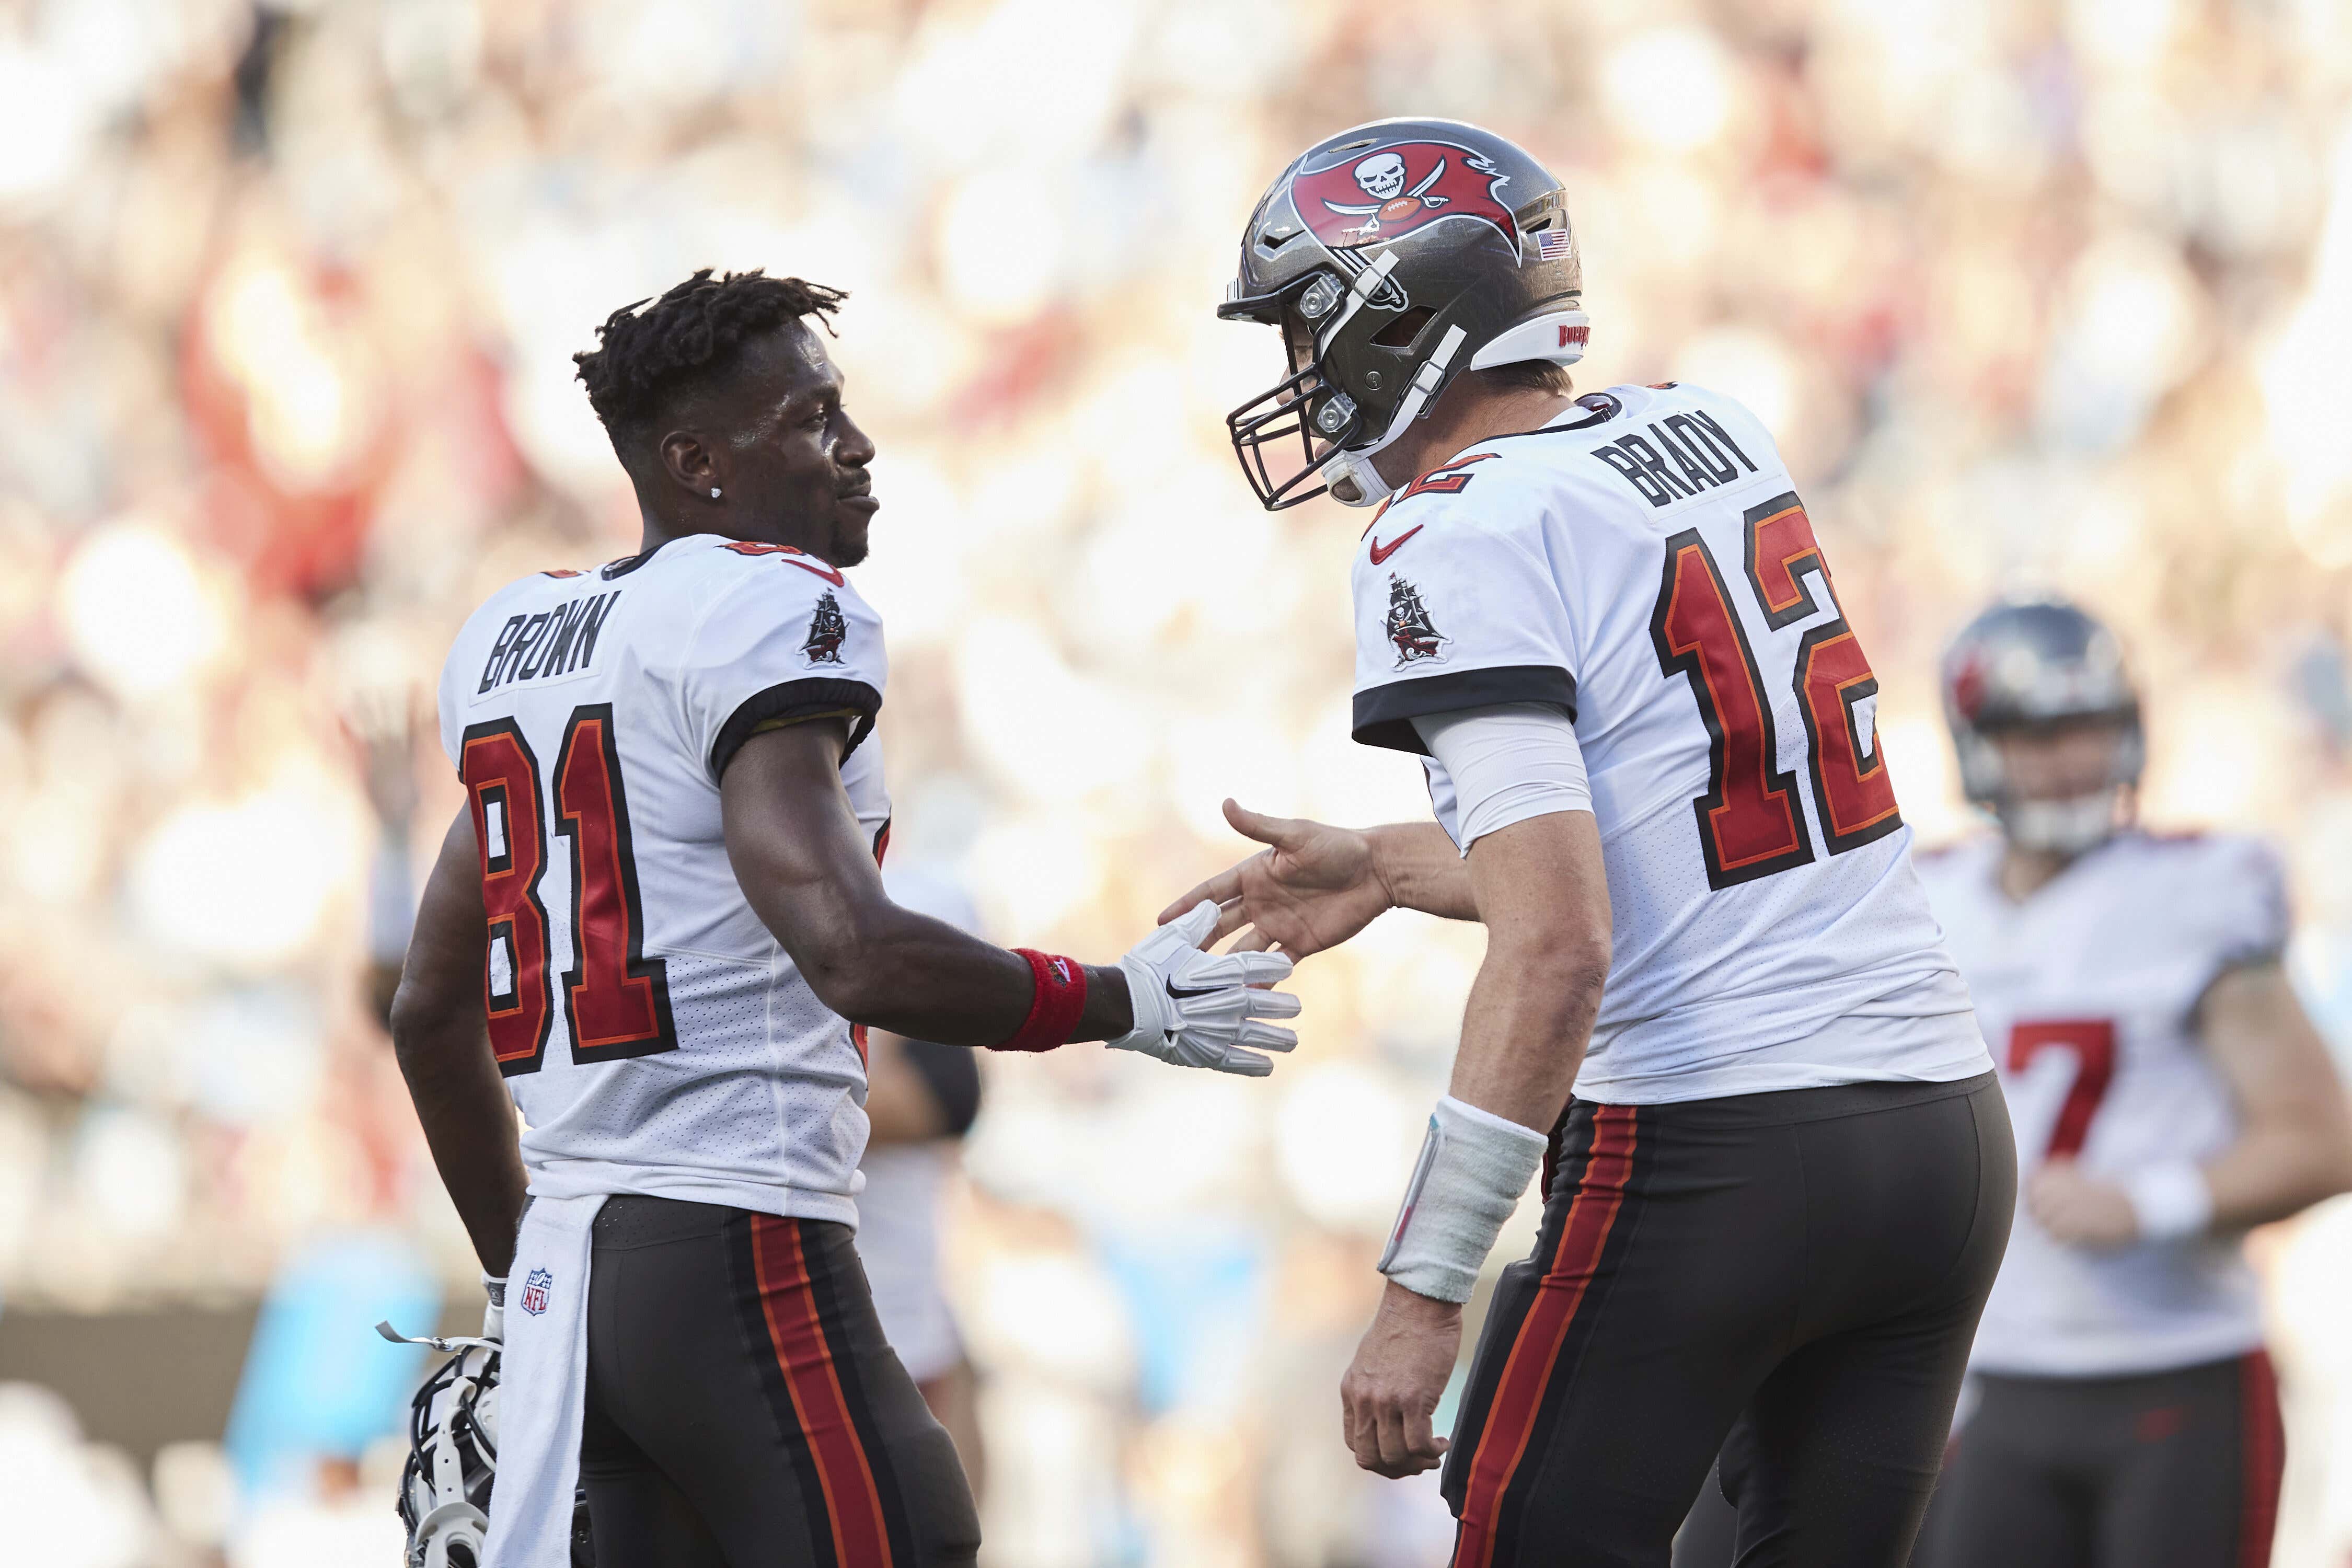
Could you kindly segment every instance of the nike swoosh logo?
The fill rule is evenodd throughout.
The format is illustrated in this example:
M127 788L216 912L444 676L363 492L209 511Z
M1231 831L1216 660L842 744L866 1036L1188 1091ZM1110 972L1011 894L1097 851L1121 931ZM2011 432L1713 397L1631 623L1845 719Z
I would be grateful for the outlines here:
M1228 988L1216 986L1194 988L1181 988L1169 982L1164 984L1169 996L1179 999L1187 999L1213 994Z
M1412 538L1420 531L1424 525L1417 525L1384 546L1376 538L1371 543L1370 558L1372 564L1378 565L1382 563Z
M814 574L836 586L845 586L845 578L839 571L819 563L807 560L787 559L785 563Z

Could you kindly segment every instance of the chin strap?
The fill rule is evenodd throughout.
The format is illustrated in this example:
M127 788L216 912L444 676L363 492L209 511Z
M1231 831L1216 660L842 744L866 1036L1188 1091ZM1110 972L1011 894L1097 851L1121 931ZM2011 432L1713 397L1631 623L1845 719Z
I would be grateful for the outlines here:
M1468 334L1458 324L1450 326L1436 350L1418 369L1387 430L1370 446L1338 452L1322 465L1320 471L1334 498L1349 506L1370 506L1387 499L1394 489L1378 472L1370 459L1402 435L1444 382L1447 369Z

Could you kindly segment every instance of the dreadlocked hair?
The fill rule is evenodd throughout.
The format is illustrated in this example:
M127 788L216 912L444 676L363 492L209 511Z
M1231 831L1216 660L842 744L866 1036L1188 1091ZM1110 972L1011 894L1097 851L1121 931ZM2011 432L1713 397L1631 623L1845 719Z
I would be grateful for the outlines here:
M792 321L813 317L831 332L826 320L847 296L843 290L793 278L770 278L760 268L716 277L707 267L650 302L641 300L613 312L598 329L599 348L572 356L593 407L625 462L628 446L646 438L681 392L726 374L745 344Z

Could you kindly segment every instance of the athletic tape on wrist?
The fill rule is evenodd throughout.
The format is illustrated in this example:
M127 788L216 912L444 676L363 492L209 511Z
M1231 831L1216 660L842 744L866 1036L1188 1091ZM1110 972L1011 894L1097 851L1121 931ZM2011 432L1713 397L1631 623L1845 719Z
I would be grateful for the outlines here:
M1454 1303L1467 1300L1483 1263L1542 1160L1549 1140L1542 1134L1448 1096L1439 1100L1378 1271L1417 1294Z
M2210 1189L2200 1169L2194 1163L2183 1161L2147 1167L2130 1174L2122 1184L2135 1212L2142 1239L2155 1241L2177 1240L2202 1233L2211 1221L2213 1204Z
M1053 1049L1067 1042L1083 1012L1088 992L1085 967L1073 959L1026 949L1013 950L1030 963L1034 985L1030 1009L1020 1028L1009 1038L989 1049L1035 1052Z

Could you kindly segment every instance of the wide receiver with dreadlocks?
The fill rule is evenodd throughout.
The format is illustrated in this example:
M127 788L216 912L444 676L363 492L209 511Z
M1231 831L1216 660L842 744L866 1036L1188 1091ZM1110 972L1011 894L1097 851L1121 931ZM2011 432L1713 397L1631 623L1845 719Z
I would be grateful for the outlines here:
M844 408L843 379L814 331L843 296L796 279L705 273L608 319L580 372L641 505L642 549L594 570L538 573L499 590L458 632L439 687L443 742L467 791L425 889L393 1016L396 1049L437 1164L505 1310L497 1478L486 1563L517 1568L566 1562L575 1484L585 1484L598 1561L621 1564L774 1563L883 1568L971 1563L979 1524L951 1444L883 1338L851 1240L865 1118L865 1026L925 1040L1029 1052L1093 1039L1181 1065L1261 1076L1294 1037L1264 1019L1295 1014L1280 957L1202 953L1213 905L1151 935L1113 967L994 946L891 902L878 870L889 815L873 727L887 679L881 625L845 574L868 553L874 447Z

